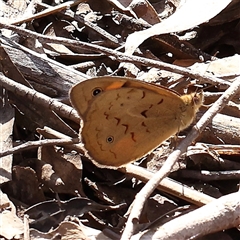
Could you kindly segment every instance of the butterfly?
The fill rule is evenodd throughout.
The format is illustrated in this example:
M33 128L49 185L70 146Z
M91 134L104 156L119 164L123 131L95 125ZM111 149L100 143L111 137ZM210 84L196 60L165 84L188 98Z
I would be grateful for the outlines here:
M186 94L181 96L176 92L165 87L160 86L147 83L132 78L120 77L109 77L105 76L90 79L77 84L70 89L70 100L73 106L77 111L82 120L81 133L81 137L89 156L94 163L101 167L116 168L126 165L139 159L157 147L166 139L189 126L194 119L196 114L203 102L203 92Z

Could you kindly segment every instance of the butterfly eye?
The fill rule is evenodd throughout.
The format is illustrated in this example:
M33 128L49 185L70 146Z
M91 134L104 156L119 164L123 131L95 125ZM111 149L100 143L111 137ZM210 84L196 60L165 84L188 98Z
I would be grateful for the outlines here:
M93 88L92 95L95 96L102 92L102 89L100 88L95 88L94 90Z
M112 136L108 136L106 140L107 143L113 143L114 139L114 137Z

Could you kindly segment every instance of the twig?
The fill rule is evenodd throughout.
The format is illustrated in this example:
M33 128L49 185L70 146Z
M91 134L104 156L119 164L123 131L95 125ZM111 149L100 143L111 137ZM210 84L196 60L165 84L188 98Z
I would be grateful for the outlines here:
M240 170L222 171L216 171L198 170L189 170L183 169L178 171L171 176L174 177L178 177L190 179L195 179L199 180L203 182L215 181L226 180L239 180L240 178Z
M176 150L171 153L162 167L153 177L141 190L136 196L133 205L130 215L127 222L126 227L122 235L121 239L124 240L130 239L133 234L135 225L133 224L137 223L143 208L145 201L159 184L163 178L167 176L170 172L173 166L177 161L181 154L186 151L187 147L194 141L200 132L202 132L216 114L221 110L222 110L227 103L236 93L240 91L240 77L238 77L216 102L212 105L193 128L186 138L180 143Z
M24 215L24 240L30 240L30 236L29 225L29 216L25 214Z
M78 47L86 49L97 52L103 53L109 56L113 56L120 62L127 62L141 64L150 67L154 67L168 71L188 76L189 77L194 78L205 81L214 85L221 84L227 87L231 84L224 80L211 76L207 76L203 74L196 72L194 73L192 70L174 65L162 62L141 57L133 56L128 55L121 52L92 44L80 41L70 40L65 38L59 37L54 37L46 36L18 27L11 25L0 23L0 27L12 30L23 36L29 37L37 39L42 43L54 43L63 44L67 46Z
M7 150L0 152L0 158L4 157L5 156L27 150L42 146L59 145L66 145L79 143L79 139L77 138L73 138L75 139L48 139L36 141L29 141L25 143Z
M33 102L36 102L47 108L48 108L54 111L61 116L68 118L73 121L79 124L80 120L80 119L76 111L71 107L56 100L36 91L25 86L10 79L6 77L1 73L0 74L0 86L2 86L9 91L13 92L18 95L21 96L25 97L29 99Z
M203 193L193 189L183 184L171 179L166 177L161 181L157 187L158 190L163 191L177 197L196 205L197 206L201 206L206 204L209 203L215 199L216 198L214 198ZM149 171L146 169L132 164L128 164L125 168L119 168L118 170L132 176L145 183L149 181L154 175L154 173Z
M23 18L18 20L10 21L12 22L10 23L15 25L30 21L36 19L58 12L62 10L76 5L80 3L86 1L84 0L77 0L75 1L69 1L65 3L61 4L57 5L59 6L50 7L49 5L49 9L43 10L42 12L38 13L26 18Z

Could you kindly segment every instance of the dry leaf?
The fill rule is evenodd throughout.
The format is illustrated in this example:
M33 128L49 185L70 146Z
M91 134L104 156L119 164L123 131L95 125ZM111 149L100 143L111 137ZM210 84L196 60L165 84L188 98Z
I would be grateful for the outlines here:
M24 228L23 223L12 211L4 210L0 215L0 236L2 236L6 238L7 239L12 239L17 236L18 236L23 233Z
M195 0L185 0L187 1L182 1L180 5L177 9L175 13L165 20L160 23L156 24L152 27L148 29L141 31L133 33L129 35L126 41L125 48L125 53L132 54L139 45L148 38L153 36L167 33L183 31L196 26L209 20L215 16L227 6L232 0L201 0L203 1Z

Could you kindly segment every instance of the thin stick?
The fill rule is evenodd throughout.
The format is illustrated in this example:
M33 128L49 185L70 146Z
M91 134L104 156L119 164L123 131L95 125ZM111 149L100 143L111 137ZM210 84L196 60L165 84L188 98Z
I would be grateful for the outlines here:
M66 145L79 143L79 139L77 138L71 139L48 139L36 141L29 141L27 142L12 148L4 151L0 152L0 158L4 157L5 156L27 150L35 148L42 146L59 145Z
M171 178L166 177L161 181L157 187L158 190L165 192L182 199L196 205L197 206L202 206L209 203L214 200L216 199L208 195L193 189L181 183L171 179ZM128 164L123 168L119 168L118 171L120 171L132 176L145 183L149 181L154 175L154 173L149 171L146 169L132 164Z
M25 214L24 215L24 240L30 240L30 236L29 225L29 216Z
M60 11L65 9L76 5L80 3L86 1L84 0L79 0L75 1L69 1L65 3L57 5L59 6L50 7L49 5L49 9L46 9L29 17L20 19L18 20L11 21L11 24L15 24L13 25L19 24L40 18Z
M196 72L195 73L191 70L186 68L162 62L141 57L135 56L131 56L118 51L88 43L80 41L70 40L65 38L59 37L54 37L46 36L18 27L11 25L0 23L0 27L12 30L23 36L29 37L37 39L42 43L54 43L63 44L67 46L71 46L78 47L90 50L96 52L100 52L112 57L113 56L120 62L129 62L133 63L140 64L150 67L154 67L168 71L188 76L189 77L203 80L208 83L215 85L217 84L221 84L227 87L231 84L224 80L211 76L207 76L203 74Z
M238 77L217 101L207 111L193 128L186 138L180 143L176 150L171 153L162 167L147 183L136 196L132 206L131 212L127 222L126 227L122 235L121 239L124 240L130 239L133 234L135 225L133 223L138 223L145 201L159 184L163 178L167 176L170 172L173 166L177 161L181 154L186 151L187 147L195 140L199 133L203 131L204 129L210 122L217 113L224 108L227 103L236 93L240 91L240 77Z
M80 121L80 118L75 110L71 107L56 100L36 91L25 86L10 79L6 77L1 73L0 74L0 86L2 86L9 91L13 92L18 95L21 96L25 97L29 99L33 102L36 102L47 108L48 108L54 111L61 116L65 117L77 123L81 122Z

